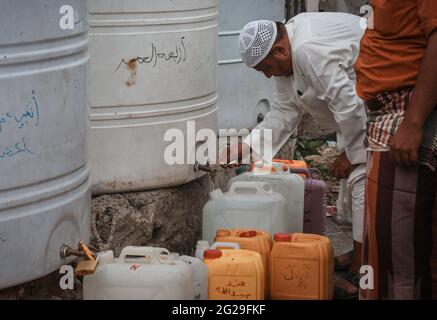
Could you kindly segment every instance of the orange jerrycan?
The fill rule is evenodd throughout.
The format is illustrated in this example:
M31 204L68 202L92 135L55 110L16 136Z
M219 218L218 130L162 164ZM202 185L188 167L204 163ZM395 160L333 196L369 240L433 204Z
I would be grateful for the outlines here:
M261 230L244 229L240 229L228 230L225 229L216 231L215 242L228 242L235 243L239 244L241 249L253 251L257 252L261 255L263 266L265 273L265 290L267 296L269 289L269 285L268 278L269 274L268 270L269 264L269 259L271 248L272 243L270 234Z
M330 300L333 296L333 279L334 275L333 266L333 248L328 237L317 235L296 233L294 234L276 234L275 236L270 258L270 297L274 300Z
M264 300L264 283L265 279L261 256L259 253L252 251L239 249L235 250L231 249L224 249L222 250L207 250L204 254L204 262L208 269L208 284L209 292L208 296L209 300Z
M308 169L307 163L305 161L301 160L287 160L277 159L273 159L273 163L279 163L287 165L290 169Z
M307 164L305 161L301 160L287 160L277 159L273 159L273 163L280 164L282 164L288 167L289 170L296 169L303 169L307 170L308 168ZM302 174L299 175L304 179L306 179L306 175Z
M273 159L271 165L264 163L258 162L249 166L249 172L255 171L260 172L288 172L293 169L308 169L307 163L302 160L289 160ZM307 175L301 174L300 175L304 180Z

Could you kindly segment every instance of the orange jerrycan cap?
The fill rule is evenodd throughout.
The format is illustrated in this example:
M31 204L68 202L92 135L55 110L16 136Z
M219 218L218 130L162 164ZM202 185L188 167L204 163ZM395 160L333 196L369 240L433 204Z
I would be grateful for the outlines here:
M278 233L274 235L274 240L277 242L291 242L292 238L291 234L282 233Z
M208 250L204 251L204 259L216 259L221 257L222 256L222 252L218 250Z
M248 230L250 231L245 231L239 234L239 237L242 238L248 238L257 236L257 232L254 230Z

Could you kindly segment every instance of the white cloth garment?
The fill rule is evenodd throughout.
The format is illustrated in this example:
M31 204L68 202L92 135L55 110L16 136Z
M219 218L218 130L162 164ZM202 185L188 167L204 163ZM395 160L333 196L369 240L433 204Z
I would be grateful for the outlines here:
M255 131L245 139L246 145L262 138L262 129L273 129L272 142L273 154L277 153L282 146L290 137L297 127L305 113L310 114L314 120L327 128L337 132L344 140L346 154L352 164L366 163L366 150L363 145L365 136L366 118L363 102L357 95L355 89L356 75L353 67L359 53L359 46L360 40L364 33L360 26L360 17L343 13L303 13L290 20L286 25L291 46L294 74L290 77L276 77L276 90L270 112L266 114L263 122L257 126Z
M356 75L353 67L359 54L359 45L364 32L360 26L360 17L343 13L303 13L290 20L286 26L292 50L293 69L294 73L292 77L276 77L276 90L270 112L266 114L263 122L248 136L244 142L250 144L263 139L263 129L272 129L272 146L274 156L296 129L304 114L309 113L315 121L337 133L339 150L345 150L348 159L354 165L359 165L345 182L346 186L346 197L352 211L352 220L354 228L354 240L361 242L362 236L364 209L364 190L366 151L364 144L366 124L366 116L363 101L357 96L355 87Z
M352 223L353 231L353 240L362 244L363 238L364 214L364 198L366 174L366 164L361 164L353 171L347 179L342 179L340 182L340 191L337 203L337 219L341 222L347 222Z

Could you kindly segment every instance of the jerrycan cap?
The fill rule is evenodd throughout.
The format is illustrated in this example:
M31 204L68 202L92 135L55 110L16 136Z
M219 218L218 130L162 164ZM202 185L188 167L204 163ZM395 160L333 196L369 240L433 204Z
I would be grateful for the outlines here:
M204 259L216 259L221 257L222 256L222 252L218 250L205 250L204 253Z
M277 242L291 242L292 239L291 234L282 233L278 233L274 235L274 240Z
M219 198L223 196L223 191L219 188L217 189L216 189L210 192L210 194L209 194L211 199L215 199Z
M242 238L248 238L255 237L257 236L257 232L254 230L248 230L250 231L245 231L239 234L239 237Z

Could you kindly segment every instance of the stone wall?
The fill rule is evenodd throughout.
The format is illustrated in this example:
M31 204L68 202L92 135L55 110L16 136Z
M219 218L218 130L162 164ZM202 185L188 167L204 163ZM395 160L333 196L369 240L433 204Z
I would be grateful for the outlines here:
M327 12L346 12L354 14L359 15L359 11L360 7L366 4L368 4L369 0L320 0L320 10Z

